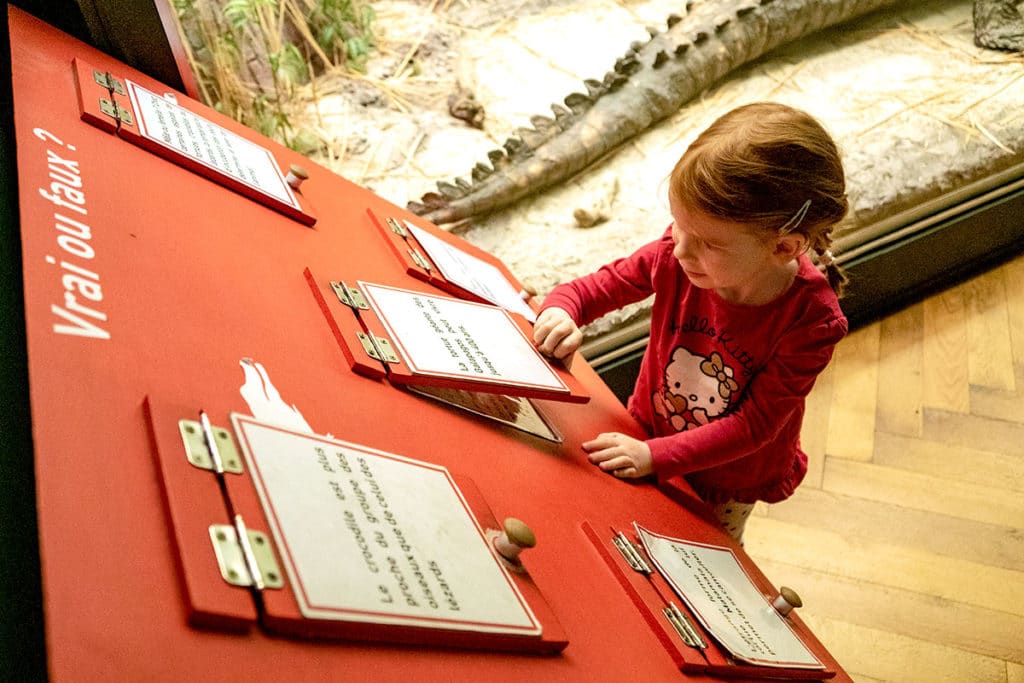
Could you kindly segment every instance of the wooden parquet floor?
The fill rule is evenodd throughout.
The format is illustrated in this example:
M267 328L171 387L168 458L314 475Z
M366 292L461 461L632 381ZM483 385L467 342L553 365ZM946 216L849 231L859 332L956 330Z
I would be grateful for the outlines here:
M774 583L794 587L806 603L799 613L856 681L1024 683L1024 260L1023 256L852 333L840 343L834 358L809 397L802 441L811 461L807 478L793 498L774 506L759 505L744 537L747 550Z

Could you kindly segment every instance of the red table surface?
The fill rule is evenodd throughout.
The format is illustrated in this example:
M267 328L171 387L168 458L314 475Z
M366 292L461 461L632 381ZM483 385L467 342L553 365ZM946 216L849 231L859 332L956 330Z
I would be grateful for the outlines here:
M360 279L433 292L430 286L408 276L367 217L367 207L382 215L410 215L346 180L208 109L208 118L271 149L283 168L300 161L311 173L301 191L319 220L313 229L80 120L71 64L75 57L163 94L168 88L13 8L10 17L30 387L49 674L55 680L443 680L686 681L580 528L583 521L600 530L635 519L661 533L727 544L721 531L650 485L618 482L587 463L579 444L600 431L641 432L613 395L584 362L573 368L593 397L586 406L540 402L566 439L554 445L450 409L351 372L302 274L305 268L350 282ZM523 559L567 633L570 644L560 656L541 656L299 640L269 636L257 629L240 636L189 628L143 406L146 395L172 405L189 405L221 415L249 411L240 394L243 356L262 362L285 401L298 407L314 431L438 464L473 480L499 520L510 515L528 521L540 541ZM78 300L103 313L107 339L56 333L53 306L65 304L62 260L99 275L101 301ZM63 209L41 195L51 188L53 163L79 176L85 214ZM76 256L60 246L55 211L87 227L72 246L92 257Z

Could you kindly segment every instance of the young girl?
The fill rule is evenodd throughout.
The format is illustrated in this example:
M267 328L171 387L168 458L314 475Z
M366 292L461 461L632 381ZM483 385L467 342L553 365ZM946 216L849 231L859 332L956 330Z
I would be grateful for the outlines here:
M642 441L619 433L603 433L582 444L591 462L617 477L634 478L654 473L661 480L682 474L739 542L754 501L778 502L790 496L806 474L807 460L798 443L806 397L849 326L837 302L845 280L829 250L832 228L848 212L842 163L832 138L810 115L781 104L759 103L739 107L718 119L690 145L671 173L668 196L673 222L661 238L583 278L557 286L545 300L534 329L539 350L556 358L567 358L581 345L581 326L611 311L654 294L649 342L629 404L630 412L651 436ZM827 273L822 275L805 253L812 249Z

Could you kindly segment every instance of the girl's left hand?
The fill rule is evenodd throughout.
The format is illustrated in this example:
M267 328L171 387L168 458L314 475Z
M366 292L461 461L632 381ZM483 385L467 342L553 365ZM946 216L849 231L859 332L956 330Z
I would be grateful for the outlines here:
M590 462L619 478L638 478L651 474L653 470L651 453L647 443L621 433L601 433L594 439L582 444L583 449L589 453L588 458Z

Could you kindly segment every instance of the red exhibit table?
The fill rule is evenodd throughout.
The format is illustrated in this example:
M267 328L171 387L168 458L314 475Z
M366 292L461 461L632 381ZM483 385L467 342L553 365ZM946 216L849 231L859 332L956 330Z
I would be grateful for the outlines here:
M618 401L580 358L570 372L554 368L566 395L526 392L551 433L544 437L462 411L405 388L359 355L349 318L360 315L339 283L369 282L437 297L461 289L415 270L381 226L389 219L414 222L418 229L486 261L492 258L365 190L14 8L9 13L31 407L48 668L53 680L433 680L672 681L779 674L733 661L696 625L708 648L689 647L662 612L650 580L630 569L612 541L612 528L629 532L634 521L668 536L731 548L757 589L770 598L778 591L712 521L684 482L664 488L615 480L588 464L579 444L601 431L641 432ZM207 529L244 512L248 527L266 531L271 518L247 475L200 467L186 459L190 435L201 414L212 423L210 438L252 458L233 427L255 412L272 416L314 444L356 443L355 451L408 459L450 481L471 521L467 534L491 532L507 517L526 521L539 542L498 575L531 610L524 636L515 625L475 635L417 628L413 620L305 629L288 572L271 572L277 583L257 591L221 578ZM805 679L846 675L795 614L786 621L824 668L788 673ZM368 519L375 479L369 472L355 489ZM141 129L157 120L169 131L181 124L182 138ZM309 173L301 184L287 174L297 163ZM205 153L222 145L234 151L234 160ZM221 453L200 435L196 453Z

